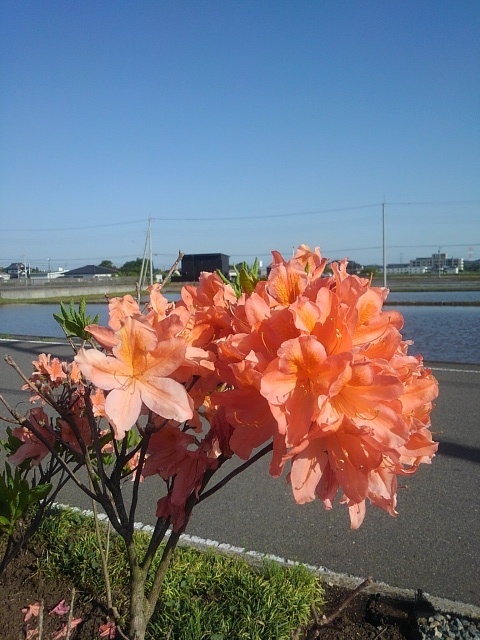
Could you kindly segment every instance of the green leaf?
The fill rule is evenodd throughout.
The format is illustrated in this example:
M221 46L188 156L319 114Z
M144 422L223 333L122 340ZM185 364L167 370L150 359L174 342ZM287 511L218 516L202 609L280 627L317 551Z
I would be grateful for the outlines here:
M29 505L36 503L34 502L39 502L48 496L48 495L52 489L52 484L48 483L43 483L45 484L40 484L30 489L29 496Z
M64 302L60 302L61 311L64 319L67 319L71 316L70 315L65 306L63 303Z
M64 324L65 328L71 333L75 335L77 334L79 328L75 321L71 320L66 320Z
M217 272L217 274L225 284L231 284L230 280L225 276L221 270L217 269L216 274Z
M252 274L248 272L244 265L240 270L239 279L241 288L245 293L250 294L254 291L256 283L254 278Z
M250 295L254 291L257 284L261 279L259 275L259 270L260 264L257 257L250 268L245 261L242 263L239 270L236 265L233 266L236 276L234 282L230 281L219 271L216 272L221 278L223 282L230 284L234 290L238 298L244 293Z
M14 525L11 521L11 520L0 515L0 533L4 533L8 535L10 535L13 533Z
M86 300L84 296L79 302L78 311L75 308L73 300L71 300L68 309L62 301L60 304L61 315L57 313L52 314L54 318L60 325L67 336L75 336L80 338L83 340L90 340L90 334L85 329L85 327L91 324L98 324L99 316L98 314L94 317L86 315Z

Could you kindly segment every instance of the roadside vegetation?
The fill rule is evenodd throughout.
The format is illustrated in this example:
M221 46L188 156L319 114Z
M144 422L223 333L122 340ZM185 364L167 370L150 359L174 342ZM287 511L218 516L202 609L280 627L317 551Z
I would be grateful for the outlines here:
M288 568L272 562L264 562L261 567L253 567L243 560L212 552L202 552L189 547L178 547L168 572L163 593L148 628L146 638L181 638L185 640L223 640L229 638L274 638L278 640L290 638L297 628L306 626L311 618L311 605L319 612L323 610L323 592L319 580L302 565ZM81 611L81 600L97 599L105 601L106 590L102 572L99 568L101 562L93 519L71 509L57 509L54 514L44 520L32 540L35 549L39 550L38 569L47 580L55 581L67 577L77 586L77 602ZM108 561L111 575L114 601L119 611L128 610L128 570L122 539L117 536L109 536L106 524L102 529L102 535L109 550ZM149 534L138 532L135 536L135 543L139 549L148 547Z

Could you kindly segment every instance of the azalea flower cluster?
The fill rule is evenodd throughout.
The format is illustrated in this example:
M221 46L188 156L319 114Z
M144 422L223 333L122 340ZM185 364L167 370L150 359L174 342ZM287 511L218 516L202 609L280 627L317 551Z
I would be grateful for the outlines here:
M14 437L23 443L9 458L10 462L18 465L29 459L34 466L40 464L58 441L71 454L80 453L93 442L93 436L86 410L82 374L75 362L62 362L57 358L53 358L48 354L40 354L39 359L33 362L34 370L29 383L24 385L22 389L31 391L30 402L39 404L29 411L29 426L16 427L13 431ZM44 408L50 398L50 404L60 409L60 414L54 424Z
M298 504L318 499L330 510L337 495L348 508L353 529L362 523L367 501L396 516L397 476L413 474L421 463L429 463L437 449L430 432L430 415L439 385L420 357L408 354L409 343L401 338L403 318L397 311L382 309L388 290L372 287L368 280L348 274L346 261L328 265L318 248L313 251L303 244L289 261L275 251L267 280L248 279L239 293L215 273L202 273L198 286L183 286L179 303L168 302L158 285L151 286L149 302L143 311L131 296L110 300L108 327L87 326L98 347L80 349L68 371L65 364L49 371L43 362L42 374L64 386L63 371L75 393L74 430L67 442L74 451L80 434L90 447L86 406L90 402L97 420L105 419L112 436L111 448L135 429L148 442L142 464L131 454L130 471L143 479L156 474L166 482L167 494L157 502L157 516L170 519L175 530L183 529L189 517L188 499L200 498L212 473L234 454L247 461L258 448L271 444L270 474L277 477L285 473ZM45 420L40 412L32 416L38 423ZM58 430L73 426L71 422L59 425Z

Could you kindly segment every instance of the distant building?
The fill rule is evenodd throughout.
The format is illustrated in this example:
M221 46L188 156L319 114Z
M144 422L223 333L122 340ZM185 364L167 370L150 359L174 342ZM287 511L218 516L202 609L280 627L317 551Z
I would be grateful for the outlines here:
M201 272L213 272L220 270L228 279L229 275L229 256L221 253L210 253L208 254L186 254L182 257L181 264L181 272L183 280L192 281L198 281Z
M348 262L347 260L347 265L346 270L348 274L354 275L358 275L363 269L363 265L353 260L349 260Z
M355 261L347 258L347 263L346 270L348 274L352 275L356 275L360 274L363 269L364 268L362 264ZM331 259L327 265L327 269L331 272L330 266L329 265L333 262L341 262L342 259Z
M438 252L433 254L429 257L419 257L410 261L410 267L423 267L428 271L437 273L440 272L452 272L457 273L464 269L464 258L455 258L449 257L446 253Z
M117 271L103 267L95 265L86 265L86 266L64 272L63 275L67 278L76 278L87 279L100 278L111 277L117 275Z
M387 274L394 275L400 275L409 274L409 263L391 263L386 265ZM383 266L382 271L383 273Z
M478 260L465 260L464 263L464 269L467 271L471 271L476 272L480 271L480 259L476 259Z
M445 253L437 252L428 257L418 257L406 263L393 263L387 264L387 274L394 275L420 275L430 273L436 274L440 273L457 273L464 269L464 258L451 258ZM379 269L383 274L383 267Z
M31 273L30 278L36 281L46 281L59 278L65 276L66 272L61 266L57 271L42 271L35 273Z
M392 263L387 265L387 274L392 275L418 275L423 274L427 272L427 268L423 266L413 266L409 263ZM379 271L383 273L383 267L381 267Z
M28 267L23 263L17 262L15 263L11 263L5 270L7 274L9 274L12 279L16 278L25 277L27 276Z

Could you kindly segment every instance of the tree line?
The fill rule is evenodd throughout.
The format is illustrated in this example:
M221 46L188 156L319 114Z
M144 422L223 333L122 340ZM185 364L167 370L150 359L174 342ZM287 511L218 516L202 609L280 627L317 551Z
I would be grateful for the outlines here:
M140 258L136 258L138 259L125 262L122 266L118 267L113 264L110 260L102 260L98 266L116 271L119 275L126 276L135 276L140 275L142 267L143 260ZM153 269L154 273L160 273L161 270L154 268Z

